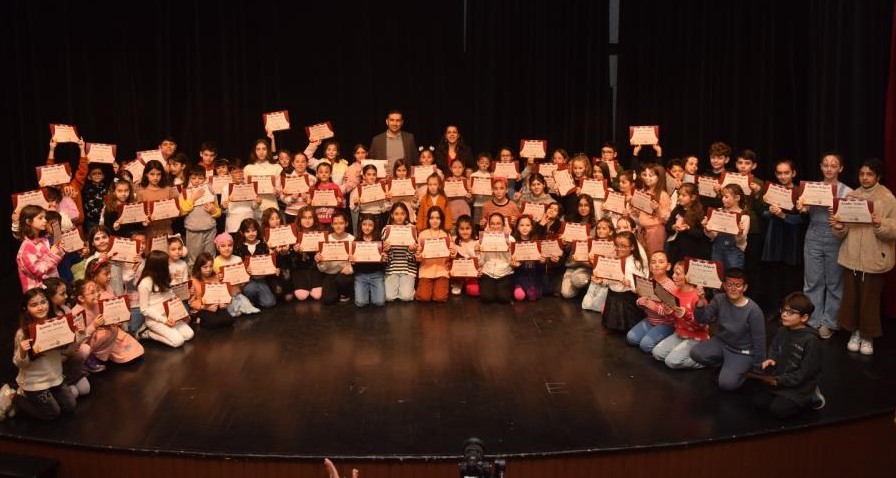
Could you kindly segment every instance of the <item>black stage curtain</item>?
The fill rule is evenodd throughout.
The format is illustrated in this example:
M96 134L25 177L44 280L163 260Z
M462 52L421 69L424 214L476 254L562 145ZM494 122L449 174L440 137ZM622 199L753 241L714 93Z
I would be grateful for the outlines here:
M660 2L645 0L622 0L619 54L619 80L617 138L628 139L628 125L659 124L666 158L692 153L699 155L702 167L708 167L708 145L717 140L728 142L735 149L751 148L759 154L761 163L757 174L764 178L773 177L772 161L786 157L794 159L803 179L819 179L818 162L823 151L836 150L845 155L848 165L842 176L847 183L856 185L857 164L869 157L880 157L883 150L883 123L893 2L889 0L825 0L722 2L707 0Z
M494 152L501 144L515 145L522 138L547 138L550 145L591 151L610 133L607 58L608 0L594 2L518 0L427 2L302 2L275 0L266 2L161 0L152 2L84 2L58 1L13 2L7 5L2 39L8 89L2 114L6 120L7 179L0 180L3 194L37 188L33 166L44 163L51 123L75 124L87 141L118 144L120 158L132 158L136 151L156 148L163 136L171 135L192 160L204 140L216 140L223 156L246 158L254 139L263 136L262 112L289 109L293 130L277 134L278 146L295 150L307 146L302 127L330 119L344 150L383 131L387 111L395 107L405 112L405 129L415 134L419 145L435 145L448 123L457 124L472 150ZM17 246L6 234L3 242L3 271L10 271ZM75 145L62 145L56 157L76 162ZM9 218L10 202L4 199L0 212Z

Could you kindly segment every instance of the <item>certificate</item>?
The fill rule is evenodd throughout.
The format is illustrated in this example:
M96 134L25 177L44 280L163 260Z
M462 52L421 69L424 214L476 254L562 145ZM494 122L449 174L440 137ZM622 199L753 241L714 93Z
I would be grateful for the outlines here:
M163 166L166 164L166 160L159 149L152 150L139 151L136 154L137 159L142 161L144 165L150 161L153 160L159 161Z
M508 162L500 161L493 163L493 167L492 176L515 180L519 178L519 174L516 161L506 161Z
M416 244L416 228L412 225L388 225L384 227L383 240L389 243L390 246L410 246Z
M575 241L572 245L571 256L573 261L582 262L589 262L590 260L589 254L591 246L591 239L585 240L579 240Z
M277 275L277 269L274 258L271 254L259 254L248 256L245 260L247 271L251 276L262 276Z
M375 165L377 172L377 178L385 178L390 174L387 170L388 164L388 160L372 159L365 159L361 161L362 169L369 164Z
M763 196L763 201L770 205L775 205L784 210L793 210L795 207L795 203L793 198L795 190L778 184L767 182L765 186L765 192Z
M179 283L175 283L171 284L171 289L174 294L178 299L183 300L188 300L190 297L190 281L187 280Z
M753 179L753 174L744 174L727 171L721 173L721 182L720 186L725 186L729 184L736 184L740 186L744 193L748 195L752 193L750 185Z
M228 199L230 202L243 201L254 201L257 197L257 183L237 184L232 183L228 185Z
M503 232L482 232L480 235L480 252L505 252L509 251L509 245L507 237Z
M564 222L560 230L560 236L563 241L568 242L573 242L579 240L586 240L590 238L590 225L584 223Z
M256 193L259 194L275 194L275 187L274 183L275 177L268 175L262 175L260 176L248 176L247 182L257 184Z
M139 159L135 159L127 163L122 168L132 174L135 183L140 182L145 168L145 162Z
M540 261L544 258L542 254L540 246L537 241L522 241L518 242L510 243L511 249L511 256L514 261L522 262L523 261Z
M32 348L42 352L64 346L75 342L75 336L73 320L69 316L50 319L29 325L29 335Z
M429 259L446 258L450 257L450 250L449 248L450 240L447 236L440 238L428 238L423 240L421 244L422 246L421 254L424 259Z
M575 190L576 186L572 178L569 168L565 168L563 169L558 169L553 172L553 177L557 191L562 196L564 196Z
M141 223L148 220L148 215L146 203L140 202L135 203L119 205L118 210L119 215L118 222L124 224Z
M739 225L742 213L733 213L710 207L707 213L708 221L705 227L706 230L722 233L726 233L736 235L740 233Z
M476 195L485 196L492 196L492 186L490 177L471 177L471 189L472 194Z
M68 252L80 251L85 247L85 243L78 229L76 227L61 234L60 241L64 250Z
M595 263L594 274L597 278L620 282L625 278L624 273L624 263L622 259L602 256L597 256L597 259Z
M833 203L833 214L840 222L849 223L872 224L873 202L862 199L848 199L834 198Z
M311 202L311 206L316 207L338 207L338 201L334 190L330 189L317 189L312 192Z
M655 145L659 143L659 125L651 125L649 126L630 126L629 130L630 136L630 143L632 146L639 145Z
M552 178L554 171L558 170L558 165L551 163L543 163L538 165L538 171L543 177L548 178Z
M718 197L718 194L715 188L719 185L718 179L708 176L698 176L697 178L698 194L705 197L714 198Z
M201 286L200 296L202 303L208 305L216 304L221 305L225 305L230 303L232 299L228 289L227 284L221 283L206 283Z
M204 206L205 204L214 203L215 197L206 185L202 185L194 188L192 187L185 188L182 194L183 198L188 200L193 198L198 191L203 194L196 199L193 199L193 203L194 207L199 206Z
M546 210L547 204L535 203L523 201L521 214L523 216L527 215L531 217L533 221L539 221L544 215Z
M389 185L389 192L393 198L400 197L410 197L416 195L416 189L413 180L409 178L392 178Z
M432 174L435 174L435 165L421 165L417 166L413 166L412 171L412 176L416 184L421 185L425 185Z
M109 299L99 299L99 313L103 316L105 325L115 324L129 321L131 317L129 301L127 296L121 296Z
M354 262L375 263L382 262L382 241L357 241L357 240L352 243L352 253Z
M313 142L334 137L335 133L331 122L328 121L304 127L309 140Z
M525 139L520 141L520 150L519 157L524 158L545 158L547 151L547 140L527 140Z
M230 265L226 265L221 268L223 275L222 281L231 285L236 285L248 283L251 279L244 265L241 261L240 263Z
M589 254L591 256L599 255L609 257L615 257L617 256L614 242L612 240L600 239L594 239L591 244L591 248Z
M140 241L132 239L114 236L110 237L111 245L107 255L113 260L122 262L135 263L140 261Z
M58 124L51 124L49 125L51 136L57 143L78 143L79 139L76 127L72 125Z
M378 182L373 184L364 184L360 185L359 203L365 204L373 202L386 200L385 186Z
M19 193L11 194L13 208L15 211L19 211L27 205L34 205L39 206L45 209L49 206L44 192L40 189Z
M451 262L451 266L449 270L449 274L451 277L466 278L476 278L479 274L479 266L477 258L454 258Z
M273 132L274 131L289 130L290 126L289 115L288 111L284 110L282 111L278 111L263 113L263 122L265 130Z
M582 180L580 186L581 190L581 194L586 194L592 197L592 199L597 199L602 200L606 199L608 191L607 183L607 179L600 180L587 178Z
M181 212L175 199L172 198L149 202L149 214L153 221L158 220L175 218L180 216Z
M655 286L657 285L654 280L636 275L634 275L635 283L635 292L639 297L643 297L656 302L661 302L655 291Z
M320 252L322 262L333 261L348 261L349 257L350 245L349 241L333 241L331 242L323 242L319 243L319 254Z
M229 186L233 183L232 176L228 175L221 176L213 176L211 180L212 190L214 194L219 195L223 194L224 190L229 190Z
M152 238L150 246L150 251L162 251L167 253L168 249L168 235L160 235Z
M36 167L36 171L38 182L42 187L49 186L56 186L64 184L68 184L71 180L70 165L67 163L44 166L40 166Z
M801 192L800 199L804 205L809 205L833 207L833 200L837 193L837 184L827 184L823 182L818 182L802 181L800 187Z
M548 240L542 240L537 242L539 242L542 255L547 259L553 257L561 257L563 254L563 250L562 245L559 239L552 239Z
M189 317L189 313L186 309L182 300L178 298L174 298L164 302L163 305L165 312L165 314L169 322L175 322L188 319Z
M628 211L626 204L626 199L624 194L616 191L608 191L607 197L604 202L602 208L603 210L622 215L626 214Z
M689 258L685 258L685 273L687 282L694 285L698 285L707 288L720 289L722 286L722 264L718 262Z
M287 225L270 228L265 228L264 233L265 241L270 248L274 248L284 246L291 246L297 243L297 232L294 224L292 225Z
M463 179L446 179L444 183L444 191L447 198L462 198L467 196L468 192L466 185L466 181Z
M297 194L303 194L308 193L310 189L310 185L307 174L303 174L299 176L281 176L281 189L284 194L292 195Z
M652 195L641 190L635 190L630 200L630 205L635 208L648 214L654 214L655 209L653 205L654 199Z
M298 239L300 246L300 250L303 252L317 252L319 249L319 244L327 240L327 234L322 231L316 231L314 232L308 232L300 233Z
M87 157L90 163L113 164L115 161L117 150L117 145L98 143L88 143L85 144L85 149L87 153Z
M656 296L658 297L659 301L663 303L671 308L680 306L679 300L673 293L669 291L659 283L655 283L654 291Z

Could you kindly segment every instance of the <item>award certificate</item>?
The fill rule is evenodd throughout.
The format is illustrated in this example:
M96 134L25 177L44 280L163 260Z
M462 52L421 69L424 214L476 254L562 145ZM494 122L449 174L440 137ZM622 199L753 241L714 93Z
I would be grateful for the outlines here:
M491 178L487 177L471 177L471 184L472 194L476 195L485 196L492 196L492 189Z
M285 225L272 228L266 228L264 232L265 237L265 241L270 248L274 248L284 246L292 246L298 242L297 237L296 230L293 225Z
M113 164L115 161L117 150L117 145L97 143L88 143L85 144L88 159L90 163Z
M719 185L718 179L708 176L698 176L697 178L698 194L705 197L714 198L718 197L718 193L716 192L715 187Z
M40 166L36 167L37 178L39 183L42 187L47 186L55 186L67 184L71 181L70 165L67 163L44 166Z
M482 232L480 235L480 252L505 252L509 251L509 243L506 235L502 232Z
M590 226L584 223L564 222L561 227L560 234L561 239L566 242L572 242L580 240L588 240L590 237Z
M252 255L247 257L246 264L247 272L252 276L262 276L277 275L277 269L274 258L271 254L260 254L258 255Z
M223 305L229 304L232 299L226 283L207 283L202 285L201 298L202 304L210 305L214 304Z
M109 299L99 299L99 313L103 316L105 324L110 325L129 321L131 316L128 298L125 296L121 296Z
M547 153L547 140L527 140L525 139L520 141L520 150L519 157L522 158L537 158L535 159L545 158Z
M511 255L513 260L518 262L527 261L541 261L543 258L540 246L537 241L522 241L518 242L510 243L511 249Z
M383 240L389 243L390 246L410 246L416 244L416 228L412 225L388 225L384 227Z
M222 281L231 285L236 285L248 283L251 279L245 267L244 263L241 262L236 264L226 265L221 268L223 275Z
M533 221L538 221L544 216L546 209L546 204L534 203L524 201L522 204L522 210L521 215L527 215L531 217Z
M429 259L446 258L450 257L450 250L449 248L450 240L447 236L440 238L427 238L422 241L422 249L421 254L424 259Z
M739 225L740 223L741 213L732 213L710 207L707 214L708 221L705 227L708 230L721 233L726 233L736 235L740 233Z
M837 192L837 184L827 184L823 182L819 182L801 181L801 192L800 199L804 205L809 205L829 207L833 207L833 200Z
M382 261L382 242L378 241L357 241L357 240L352 243L352 253L354 262L378 263Z
M272 131L290 130L289 112L284 110L285 111L279 111L264 113L263 116L263 123L266 131Z
M621 282L625 278L624 273L624 264L622 260L623 259L598 256L595 264L594 275L599 278L608 280Z
M659 141L659 125L652 125L650 126L630 126L629 130L630 136L630 145L634 146L637 145L656 145Z
M304 127L310 142L331 138L335 135L333 127L330 121L320 123Z
M795 203L793 199L794 190L774 183L768 182L763 197L764 202L770 205L775 205L784 210L793 210L795 207Z
M463 179L447 179L444 183L444 191L447 198L462 198L467 196L468 192L466 185L466 181Z
M833 201L833 214L837 217L840 222L849 223L872 224L873 202L861 199L845 199L835 198Z
M331 242L321 242L319 245L319 254L320 252L322 262L337 261L348 261L349 257L350 245L349 241L333 241Z
M709 261L691 258L685 258L685 273L687 282L694 285L699 285L706 288L719 289L722 287L722 264L718 262Z
M300 244L300 250L303 252L315 252L319 251L319 244L326 241L327 237L326 233L322 231L317 231L313 232L308 232L300 233L298 240Z
M29 335L32 348L42 352L64 346L70 344L75 341L75 336L73 320L69 316L60 317L46 320L42 322L29 325Z
M474 258L456 258L451 261L451 267L448 274L452 277L467 278L476 278L479 274L479 269L478 260Z
M316 207L338 207L338 200L334 190L330 189L317 189L312 192L311 206Z

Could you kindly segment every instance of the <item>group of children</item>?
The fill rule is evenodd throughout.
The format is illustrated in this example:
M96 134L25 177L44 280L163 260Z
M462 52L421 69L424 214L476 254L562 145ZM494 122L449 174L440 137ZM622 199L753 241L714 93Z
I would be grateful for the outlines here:
M256 140L249 161L219 159L213 143L202 144L199 162L192 166L171 148L165 161L121 165L109 183L105 166L90 162L84 151L71 184L46 189L47 206L27 205L13 214L13 232L23 241L17 259L24 294L14 360L19 369L18 409L40 418L51 418L74 406L74 398L89 391L86 374L103 372L106 362L125 363L144 354L138 339L152 339L177 348L194 336L194 327L216 328L284 302L318 300L326 304L353 301L357 308L397 301L446 302L451 295L478 297L483 303L537 300L546 295L581 300L583 309L601 312L603 324L674 369L720 366L719 386L728 391L740 387L749 372L770 383L772 398L764 396L761 404L781 416L824 403L817 386L821 366L817 338L840 326L854 333L848 349L870 354L871 338L880 335L879 317L866 317L877 282L848 281L845 289L830 275L843 275L837 262L855 272L881 275L893 253L876 262L843 263L844 250L831 251L834 240L850 251L874 242L890 253L896 236L896 202L880 183L879 164L867 161L860 172L863 195L874 198L875 221L869 226L842 223L826 209L797 202L790 207L762 202L763 183L751 175L758 161L749 150L737 155L737 170L750 178L749 191L723 178L731 149L719 142L710 147L711 171L701 176L718 179L712 188L698 187L698 159L642 162L635 171L621 168L615 147L605 143L598 159L554 150L549 161L527 160L522 172L510 148L501 148L496 163L488 152L479 154L472 175L457 158L444 171L434 164L432 150L423 148L413 162L398 159L390 172L367 160L365 147L356 145L351 164L340 156L338 142L327 142L324 158L313 158L317 142L301 153L273 152L267 139ZM804 235L807 265L806 294L792 293L779 302L783 326L766 360L764 312L745 295L751 270L749 250L764 240L763 262L787 264L800 259ZM74 341L62 348L35 350L32 325L58 317L73 321ZM689 283L687 263L693 259L719 262L725 275L720 294ZM737 232L720 232L709 228L708 207L737 216ZM840 186L837 198L850 193L836 178L843 165L838 155L826 155L821 162L825 180ZM83 250L65 250L58 236L79 227L85 233ZM109 322L103 306L125 297L130 316ZM776 164L779 185L793 190L795 169L791 161ZM647 278L674 298L661 299L638 285ZM146 213L125 219L124 209L141 202ZM617 277L597 265L607 257L616 261ZM809 261L824 272L808 279ZM173 201L176 214L160 214ZM808 236L799 228L808 220ZM708 323L718 325L711 338Z

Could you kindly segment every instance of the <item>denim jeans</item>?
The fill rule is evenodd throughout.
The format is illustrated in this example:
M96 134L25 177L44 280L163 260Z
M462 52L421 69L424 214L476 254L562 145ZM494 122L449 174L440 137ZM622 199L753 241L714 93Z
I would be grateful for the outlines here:
M653 325L645 318L638 323L628 331L626 338L627 342L632 345L638 345L644 353L651 353L657 344L674 332L674 326L666 324Z
M142 327L145 321L144 317L141 313L139 307L131 308L130 311L131 317L127 329L129 333L134 334Z
M355 303L356 307L364 307L370 304L377 306L383 306L385 303L385 280L383 271L363 273L355 273L354 277Z
M265 279L252 279L243 287L242 294L245 295L252 303L252 304L260 308L270 308L276 305L276 299L266 282Z
M831 329L837 329L837 317L843 293L843 269L837 262L840 245L839 241L832 236L827 238L815 234L810 230L807 234L804 247L804 292L816 307L809 320L809 326L817 328L823 325Z
M671 369L703 368L703 366L690 358L690 351L694 345L698 344L699 340L681 338L678 334L672 334L655 346L653 350L653 355L655 359L663 361Z
M712 260L718 262L722 263L725 271L731 268L744 268L744 251L738 248L735 242L735 237L730 234L719 234L712 244Z

